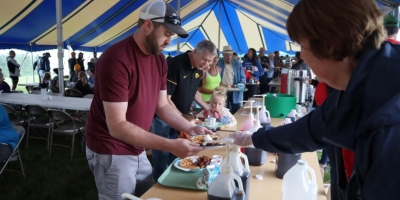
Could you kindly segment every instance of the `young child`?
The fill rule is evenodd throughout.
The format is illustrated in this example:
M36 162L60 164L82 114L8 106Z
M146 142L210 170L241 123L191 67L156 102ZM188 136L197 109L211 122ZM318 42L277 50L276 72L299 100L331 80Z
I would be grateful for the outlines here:
M229 124L225 125L227 126L233 126L237 124L237 121L234 116L230 113L229 109L225 107L227 98L226 91L227 93L226 87L221 86L217 86L213 91L210 101L210 106L218 111L215 116L209 115L212 117L214 117L219 121L223 118L229 117ZM199 117L208 117L208 115L207 111L203 110L196 116Z
M41 89L46 89L49 85L49 84L51 81L51 76L49 72L45 72L47 73L44 73L44 75L40 83L39 82L39 87L43 88Z

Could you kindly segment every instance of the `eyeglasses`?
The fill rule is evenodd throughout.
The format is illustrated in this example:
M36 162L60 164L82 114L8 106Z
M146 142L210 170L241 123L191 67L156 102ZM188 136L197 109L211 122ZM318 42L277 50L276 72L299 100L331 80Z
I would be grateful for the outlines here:
M164 17L159 17L150 19L150 20L163 19L164 19L164 22L170 23L176 25L181 25L181 18L177 16L168 16Z

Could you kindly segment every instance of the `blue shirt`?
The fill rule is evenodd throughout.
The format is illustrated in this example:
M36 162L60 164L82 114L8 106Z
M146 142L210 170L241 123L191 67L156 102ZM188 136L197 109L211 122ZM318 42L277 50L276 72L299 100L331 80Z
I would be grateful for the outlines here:
M17 144L19 140L19 136L12 126L8 116L3 106L0 106L0 143L5 143L10 144L15 150Z
M95 79L91 77L89 77L88 82L91 88L92 86L93 88L94 82L95 84Z
M242 63L242 66L247 70L252 70L253 66L256 66L258 70L259 71L256 71L251 75L258 80L260 79L258 78L264 75L264 71L260 63L256 58L255 63L255 64L252 63L250 59L246 58Z

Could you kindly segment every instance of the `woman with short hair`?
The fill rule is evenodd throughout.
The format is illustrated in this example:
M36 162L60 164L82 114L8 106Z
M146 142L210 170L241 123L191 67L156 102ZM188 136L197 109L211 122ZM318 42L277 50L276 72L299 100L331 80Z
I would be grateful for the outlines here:
M374 0L300 0L291 13L287 21L287 30L291 39L299 44L301 48L301 57L310 67L319 79L338 91L331 93L322 105L296 122L269 130L260 129L252 135L238 132L231 135L237 145L247 146L253 144L257 148L270 152L297 153L317 150L327 144L332 172L332 199L345 199L349 200L360 199L366 200L375 199L399 199L400 191L397 186L400 181L400 159L397 159L400 154L400 85L398 81L400 77L400 46L385 42L386 37L383 24L383 15Z

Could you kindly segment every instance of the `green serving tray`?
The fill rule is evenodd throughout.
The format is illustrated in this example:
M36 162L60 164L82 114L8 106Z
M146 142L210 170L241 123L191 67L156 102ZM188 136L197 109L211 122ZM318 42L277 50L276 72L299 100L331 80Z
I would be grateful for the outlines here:
M158 179L158 183L164 186L169 187L179 188L186 189L203 191L207 191L207 188L198 188L196 185L197 180L202 176L202 170L186 172L178 169L172 165L179 159L176 159L164 172Z

